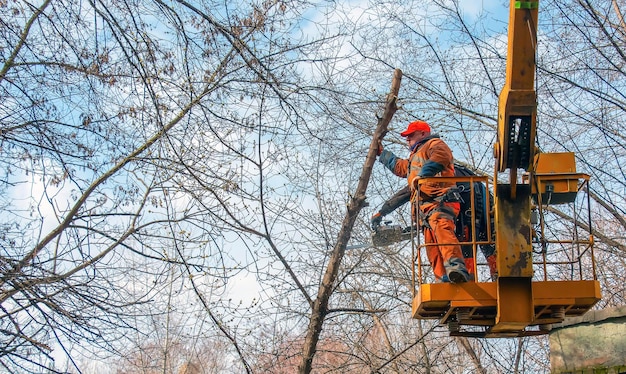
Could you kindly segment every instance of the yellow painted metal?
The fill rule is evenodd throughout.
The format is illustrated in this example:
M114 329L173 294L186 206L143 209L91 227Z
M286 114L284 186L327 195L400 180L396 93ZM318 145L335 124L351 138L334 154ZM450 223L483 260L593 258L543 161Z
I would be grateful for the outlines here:
M549 330L531 330L535 326L547 325L562 322L563 318L581 316L593 307L601 298L600 286L598 280L579 280L577 281L537 281L531 283L531 289L533 309L528 320L505 324L504 321L497 323L499 297L496 282L471 282L458 285L443 283L421 285L419 291L414 298L412 304L412 317L420 319L440 319L441 324L447 324L462 316L459 322L463 325L478 326L483 330L478 332L474 331L460 331L452 334L458 336L498 337L522 336L544 334ZM511 314L516 315L514 309L519 308L520 304L513 299L510 303Z
M538 305L560 305L566 307L566 314L571 316L584 314L592 306L601 299L600 283L596 280L583 280L579 281L542 281L533 283L534 297Z
M497 282L470 282L462 284L439 283L431 284L422 284L412 303L413 318L438 318L446 314L451 305L455 308L477 308L477 310L497 307ZM538 281L532 282L533 303L535 304L536 315L534 317L535 323L543 319L552 319L545 312L561 306L565 308L565 317L582 315L601 299L601 294L599 281L593 280L578 280L576 281ZM442 324L449 321L443 319Z
M530 220L531 184L518 184L515 198L510 195L511 185L497 184L495 188L495 237L479 243L474 235L470 242L474 247L480 243L496 243L499 276L496 282L470 282L462 284L440 283L436 284L414 283L413 318L439 319L441 323L450 325L450 334L454 336L495 337L504 337L538 335L548 333L550 324L562 322L565 317L582 315L600 300L600 287L595 275L592 239L560 240L550 241L562 245L585 246L591 250L579 252L591 256L591 280L585 280L581 272L579 280L534 281L533 266L543 265L543 271L547 274L545 261L533 263ZM417 280L430 273L422 270L423 265L420 261L420 251L430 245L419 241L419 234L413 260L413 267L418 266ZM468 177L448 177L440 179L453 182L467 181ZM582 177L584 186L589 177L585 174L566 173L567 177ZM564 175L544 173L541 177L559 179ZM570 265L580 264L580 258ZM481 176L481 180L488 185L488 181ZM551 262L552 267L560 262Z
M508 50L505 83L499 97L498 134L498 142L494 150L497 158L497 167L500 173L510 168L513 174L518 167L530 171L535 151L534 139L536 132L536 120L537 100L534 86L535 72L535 59L538 11L536 6L516 9L514 0L511 0L510 5L508 39ZM513 179L512 184L517 183Z
M532 263L531 230L530 221L530 187L526 185L518 185L516 197L512 199L510 195L510 185L502 184L496 186L495 201L495 219L497 262L498 273L499 277L533 277Z
M535 173L542 174L553 174L572 173L576 173L576 167L575 154L572 152L562 152L560 153L539 153L535 155Z
M535 307L532 292L532 278L528 277L499 277L497 281L497 313L494 325L491 330L493 332L509 332L521 331L534 322L534 309Z
M568 152L563 153L540 153L535 156L535 170L534 174L527 174L522 177L523 182L531 184L533 198L538 204L545 205L551 205L575 202L579 187L579 180L589 180L588 174L576 173L576 165L574 153ZM542 196L537 196L539 192Z
M450 307L454 303L458 307L478 306L488 308L496 308L497 295L496 284L493 282L469 282L464 284L456 285L448 283L422 284L413 300L413 318L425 319L432 318L439 318L446 314ZM441 321L444 323L448 321Z

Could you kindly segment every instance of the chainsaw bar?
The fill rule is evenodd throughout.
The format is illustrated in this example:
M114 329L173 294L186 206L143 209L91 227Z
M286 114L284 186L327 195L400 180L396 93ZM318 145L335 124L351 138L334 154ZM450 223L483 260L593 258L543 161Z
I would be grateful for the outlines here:
M403 241L410 240L412 235L411 231L411 227L404 227L396 225L379 226L372 234L372 244L374 247L387 246L399 242Z

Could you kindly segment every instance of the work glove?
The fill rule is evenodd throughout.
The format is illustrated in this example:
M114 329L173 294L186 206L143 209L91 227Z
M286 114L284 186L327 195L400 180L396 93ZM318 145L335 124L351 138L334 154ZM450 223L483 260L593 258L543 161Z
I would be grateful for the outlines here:
M372 216L370 221L372 230L375 231L379 228L383 217L379 211Z
M384 149L381 141L379 139L378 143L377 156L380 156L382 153Z
M382 150L380 155L378 159L386 168L393 172L397 161L397 157L390 151L386 150Z

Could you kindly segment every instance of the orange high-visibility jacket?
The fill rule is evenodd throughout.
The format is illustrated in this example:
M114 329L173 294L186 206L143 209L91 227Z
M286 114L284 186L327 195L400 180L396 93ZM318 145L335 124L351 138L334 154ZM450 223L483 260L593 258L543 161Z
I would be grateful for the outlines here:
M382 163L396 175L402 177L406 177L409 186L413 192L417 186L417 182L419 178L438 176L454 176L454 169L452 152L446 143L437 135L431 135L415 146L408 159L402 159L398 158L391 152L384 150L379 159ZM453 182L431 182L423 183L420 188L422 195L426 194L430 197L436 197L444 195L449 188L456 184Z

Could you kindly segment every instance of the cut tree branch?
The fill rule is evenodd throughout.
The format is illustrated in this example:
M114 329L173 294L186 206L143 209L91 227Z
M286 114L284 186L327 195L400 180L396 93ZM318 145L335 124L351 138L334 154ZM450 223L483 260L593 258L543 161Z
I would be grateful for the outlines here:
M383 116L379 118L362 171L357 188L348 205L347 209L337 241L332 251L327 268L319 288L317 297L314 303L303 348L302 362L299 367L299 373L304 374L310 373L312 369L312 363L324 321L329 311L329 300L334 288L339 268L352 232L355 221L365 202L367 188L376 159L379 143L384 137L388 131L388 126L397 109L397 102L402 74L401 69L395 69L390 92L387 96Z

